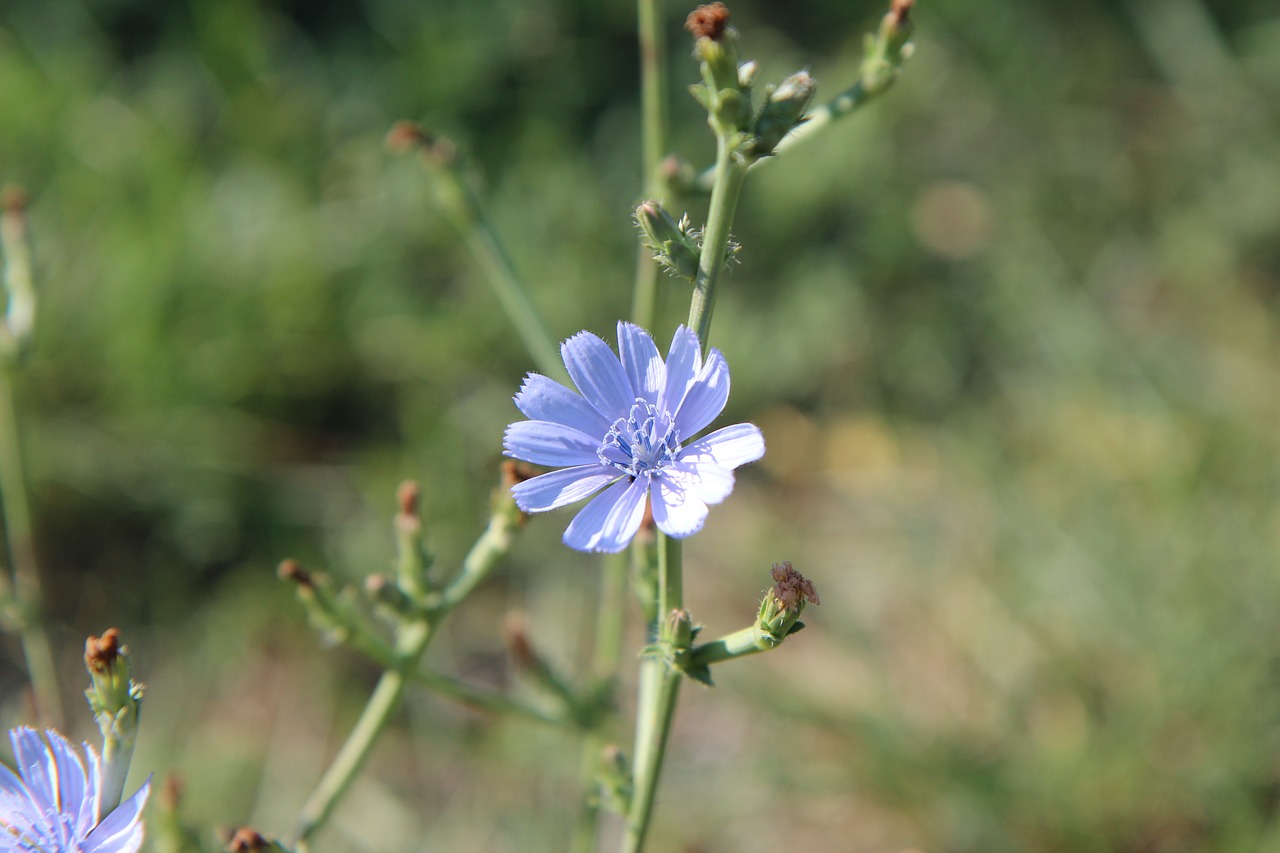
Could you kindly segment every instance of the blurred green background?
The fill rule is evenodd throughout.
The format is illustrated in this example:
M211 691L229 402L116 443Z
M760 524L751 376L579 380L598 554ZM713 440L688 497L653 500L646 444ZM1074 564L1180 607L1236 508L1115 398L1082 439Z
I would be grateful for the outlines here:
M733 365L734 393L724 421L755 420L770 448L686 550L688 605L712 635L747 625L773 562L789 559L822 591L808 630L776 653L717 669L718 688L684 693L656 823L655 851L1280 851L1280 15L1270 0L924 1L915 14L917 54L886 98L752 175L734 232L744 248L718 306L713 338ZM586 327L607 335L629 308L636 238L628 216L640 193L634 7L564 0L278 0L7 0L0 8L0 181L28 188L40 297L36 339L17 386L54 642L74 704L83 636L118 624L150 689L134 774L178 772L186 781L185 813L200 825L249 823L282 835L362 703L377 671L314 637L273 568L286 555L351 582L389 565L395 484L417 478L441 562L453 565L481 529L514 391L530 363L439 205L419 161L387 154L381 141L394 120L410 117L451 136L469 153L491 213L558 340ZM563 850L576 795L577 742L570 735L479 715L419 692L324 836L319 851ZM569 512L534 519L510 561L458 614L428 658L432 667L484 683L510 682L499 630L507 610L526 610L537 642L568 668L588 655L598 562L558 546ZM735 1L734 20L765 81L808 67L828 97L851 84L880 3ZM710 161L711 138L685 87L697 77L680 26L688 7L667 9L674 150L699 165ZM20 647L6 637L0 667L3 724L25 722ZM669 283L659 339L683 318L688 294ZM705 202L668 200L699 218Z

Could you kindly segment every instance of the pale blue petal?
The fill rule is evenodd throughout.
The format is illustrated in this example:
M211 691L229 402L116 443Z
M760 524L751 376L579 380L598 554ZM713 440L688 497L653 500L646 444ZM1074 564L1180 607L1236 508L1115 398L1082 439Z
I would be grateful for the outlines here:
M731 494L735 481L732 471L721 466L708 456L690 457L683 453L679 461L669 466L663 471L663 476L672 479L674 483L695 495L705 503L714 505L720 503Z
M583 465L598 461L597 451L600 444L600 438L590 436L570 427L548 421L532 420L514 423L508 426L504 435L504 446L506 455L531 463L552 466Z
M565 341L561 346L562 357L572 380L585 398L609 423L628 414L635 398L630 382L618 358L604 341L594 334L584 331Z
M665 385L666 369L661 356L652 338L645 330L631 323L618 322L619 355L635 396L642 397L653 405L657 403L659 393Z
M727 362L719 350L712 349L695 383L686 396L676 415L675 421L681 437L693 437L711 423L723 410L729 396L730 382Z
M10 734L18 770L36 802L55 809L57 802L56 779L56 763L45 741L34 729L24 726L13 730Z
M57 770L58 810L62 813L74 817L74 826L81 836L94 826L99 817L95 803L89 802L92 812L85 809L89 784L86 775L86 769L78 750L53 730L46 731Z
M528 374L525 379L520 390L514 398L515 403L522 413L532 420L548 421L565 425L587 434L604 436L612 421L607 421L579 394L553 380L539 374Z
M92 815L90 826L98 820L101 809L101 759L97 752L86 743L85 747L88 764L88 788L85 799L84 812Z
M762 457L765 451L763 435L758 428L751 424L736 424L716 431L685 446L680 459L695 458L705 455L715 461L718 465L731 470L743 464L756 461Z
M700 530L708 513L708 506L688 489L682 488L678 482L661 479L656 479L652 491L653 516L655 524L663 533L675 538L682 538L692 535Z
M617 471L597 463L567 468L543 474L521 482L512 487L512 493L517 505L522 511L530 513L548 511L586 498L618 477Z
M622 479L590 502L574 518L564 533L563 542L576 550L615 553L623 550L634 537L643 519L647 486L642 479L632 481Z
M141 820L142 811L148 799L151 781L149 777L142 787L118 807L90 833L86 840L85 853L136 853L143 841L144 829Z
M666 361L666 384L657 404L658 410L673 413L677 411L686 394L701 370L701 354L700 345L695 334L685 326L681 326L676 330Z
M11 770L6 766L0 763L0 796L7 795L26 797L28 793L25 785L19 777Z

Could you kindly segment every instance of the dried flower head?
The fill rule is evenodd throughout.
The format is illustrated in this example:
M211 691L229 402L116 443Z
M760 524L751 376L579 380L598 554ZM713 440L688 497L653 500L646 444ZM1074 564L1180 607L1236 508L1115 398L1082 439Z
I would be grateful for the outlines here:
M788 610L798 609L805 601L819 606L820 600L814 584L793 567L789 561L785 561L781 564L774 564L771 571L775 584L772 592Z
M685 28L692 34L695 39L708 38L717 41L722 38L729 22L730 12L723 2L715 2L697 7L686 19Z

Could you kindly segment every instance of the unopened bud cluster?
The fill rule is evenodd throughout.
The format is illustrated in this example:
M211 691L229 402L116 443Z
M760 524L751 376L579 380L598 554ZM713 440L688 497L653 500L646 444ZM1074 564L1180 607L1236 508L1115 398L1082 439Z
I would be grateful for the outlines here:
M691 87L691 94L707 110L710 126L744 160L753 161L770 155L784 136L801 123L815 93L816 85L812 77L804 71L793 74L776 87L769 86L759 110L753 107L752 90L757 74L756 62L738 63L736 47L737 31L728 25L729 12L723 3L717 2L697 8L686 21L686 28L694 35L696 55L700 61L703 82Z

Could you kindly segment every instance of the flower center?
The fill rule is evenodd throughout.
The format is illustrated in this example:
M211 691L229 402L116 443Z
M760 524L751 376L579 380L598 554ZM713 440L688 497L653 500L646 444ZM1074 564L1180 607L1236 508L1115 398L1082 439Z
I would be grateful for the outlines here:
M602 463L635 478L660 476L663 468L675 460L680 450L679 435L670 413L660 412L643 398L636 398L628 416L616 420L604 437L598 450L598 457Z

